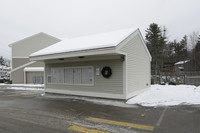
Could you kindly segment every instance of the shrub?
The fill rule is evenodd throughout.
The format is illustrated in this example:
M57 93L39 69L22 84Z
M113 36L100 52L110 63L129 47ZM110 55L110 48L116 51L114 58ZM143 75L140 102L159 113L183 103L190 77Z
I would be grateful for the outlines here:
M169 82L169 85L176 85L176 83L174 82Z

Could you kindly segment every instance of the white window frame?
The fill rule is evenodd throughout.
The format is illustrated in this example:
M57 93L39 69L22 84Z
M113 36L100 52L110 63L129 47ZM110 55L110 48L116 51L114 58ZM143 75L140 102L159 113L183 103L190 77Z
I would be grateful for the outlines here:
M63 68L65 70L67 68L74 68L72 69L81 68L86 68L90 67L92 70L92 78L91 76L92 80L92 83L90 84L73 84L65 83L65 73L64 76L64 83L52 83L52 75L48 75L47 76L47 83L50 84L61 84L65 85L78 86L94 86L94 67L92 66L78 66L74 67L51 67L54 68ZM50 76L51 78L51 83L48 82L48 77Z
M52 76L51 75L47 75L47 82L48 84L52 84ZM49 83L49 76L51 79Z

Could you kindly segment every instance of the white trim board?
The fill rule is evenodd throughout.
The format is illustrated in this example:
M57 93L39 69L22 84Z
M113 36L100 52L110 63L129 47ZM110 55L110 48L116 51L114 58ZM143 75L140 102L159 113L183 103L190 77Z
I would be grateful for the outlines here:
M25 64L15 68L10 71L13 72L18 70L22 68L32 64L36 62L37 61L32 61L30 62Z
M27 57L25 56L13 56L12 59L16 59L20 58L21 60L21 58L25 59L29 59L28 55Z

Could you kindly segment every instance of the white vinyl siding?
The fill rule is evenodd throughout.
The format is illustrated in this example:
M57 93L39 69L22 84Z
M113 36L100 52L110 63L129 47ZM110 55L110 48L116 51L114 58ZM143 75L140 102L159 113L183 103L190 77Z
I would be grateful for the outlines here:
M89 66L90 67L72 67L74 68L68 67L70 68L65 67L59 68L51 68L51 81L50 83L62 84L75 85L92 85L93 83L93 67Z
M128 92L126 93L130 94L137 91L144 89L149 87L150 83L150 62L149 57L142 43L142 41L139 35L137 35L137 36L129 41L120 51L127 53L126 58L126 64L127 84Z
M22 67L21 68L16 70L16 71L11 72L11 77L14 85L15 84L24 84L25 81L26 83L25 79L26 77L24 75L24 68L27 67L44 67L44 63L42 62L35 62L35 63ZM22 60L24 59L16 59L13 61L18 62L22 62L21 66L22 65L24 65ZM32 82L32 77L30 81Z
M21 58L21 57L25 58L29 58L29 55L42 49L52 45L60 41L60 39L58 39L47 34L43 33L39 33L37 34L36 34L32 36L25 38L19 41L14 43L11 47L12 47L12 58ZM23 48L23 53L22 51Z

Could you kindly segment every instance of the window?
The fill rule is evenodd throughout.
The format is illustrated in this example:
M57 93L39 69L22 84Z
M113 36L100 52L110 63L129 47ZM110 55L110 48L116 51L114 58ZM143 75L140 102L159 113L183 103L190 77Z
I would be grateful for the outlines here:
M48 75L47 78L47 82L50 83L51 83L51 75Z
M52 68L51 70L51 74L52 78L51 76L51 82L54 83L64 83L64 68Z
M69 84L73 84L73 76L74 78L73 73L73 68L65 68L65 82L63 83Z
M44 83L44 79L43 76L36 76L32 77L32 82L35 84L43 84Z
M48 83L59 83L57 84L62 83L72 85L92 85L93 83L93 67L91 66L86 66L82 67L74 67L58 68L51 68L51 77L49 74L48 79Z
M81 77L82 73L82 69L80 68L73 68L73 84L82 84L82 75Z
M87 67L89 68L82 68L81 79L81 83L84 84L93 84L93 71L92 67Z

